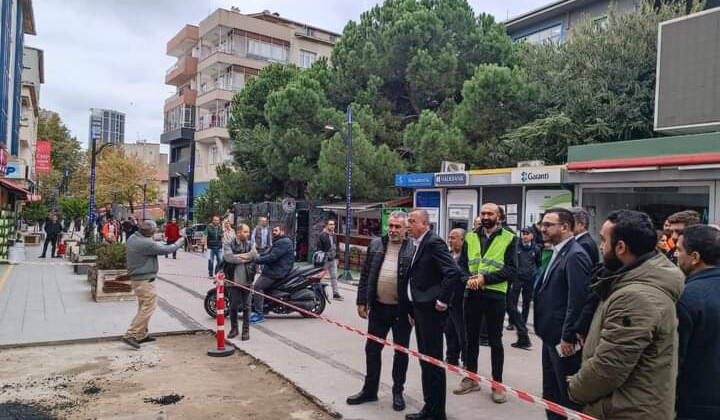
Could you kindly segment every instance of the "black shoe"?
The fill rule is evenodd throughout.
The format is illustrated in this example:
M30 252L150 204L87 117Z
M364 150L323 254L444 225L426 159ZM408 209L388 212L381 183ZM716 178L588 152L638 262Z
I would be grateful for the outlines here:
M407 420L446 420L447 418L445 414L440 415L436 415L430 414L424 411L420 412L406 415L405 418Z
M532 345L531 342L523 342L519 341L517 342L511 343L511 347L526 350L530 350L532 349Z
M479 341L479 345L482 346L488 347L490 346L489 342L490 341L486 339L482 339Z
M38 258L46 258L46 256L45 255L42 255L38 256Z
M140 349L141 345L140 344L135 338L131 337L122 337L121 340L125 343L131 347L136 350Z
M148 334L143 338L139 340L136 341L141 344L144 343L152 342L156 341L156 338Z
M372 395L363 390L359 393L349 397L345 400L348 405L357 405L362 404L368 402L373 402L378 400L377 395Z
M406 407L406 406L402 392L398 392L400 393L393 393L393 401L392 406L393 410L398 411L403 411Z
M515 329L513 325L511 324L508 325L504 328L509 331L513 331Z
M228 334L227 338L230 339L237 337L239 334L238 328L233 326Z

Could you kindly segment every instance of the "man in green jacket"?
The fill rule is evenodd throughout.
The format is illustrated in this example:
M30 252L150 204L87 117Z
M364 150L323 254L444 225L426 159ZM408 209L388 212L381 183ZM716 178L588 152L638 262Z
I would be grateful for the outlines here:
M600 419L671 419L674 415L676 379L678 368L678 322L676 312L676 304L683 290L684 277L681 271L664 256L655 250L657 236L649 216L644 213L621 209L610 214L601 229L601 250L605 264L593 284L593 289L601 300L595 312L585 344L581 369L569 379L569 399L581 404L586 404L585 413Z
M142 343L156 340L148 334L148 323L157 306L157 294L154 281L158 271L158 256L172 253L183 247L185 238L181 238L173 244L167 245L154 241L152 237L157 228L156 222L150 220L142 221L140 229L127 240L127 253L126 257L128 273L132 288L138 299L138 311L122 340L124 342L135 349L139 349Z

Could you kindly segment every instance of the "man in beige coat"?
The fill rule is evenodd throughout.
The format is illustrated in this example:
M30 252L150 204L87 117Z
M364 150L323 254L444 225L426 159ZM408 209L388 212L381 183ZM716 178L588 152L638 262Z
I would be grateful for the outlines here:
M601 230L601 249L605 265L592 286L600 298L585 344L581 369L578 373L568 378L570 399L581 404L586 404L585 413L600 419L673 419L678 362L678 343L676 303L683 290L684 277L681 271L664 256L655 251L656 234L650 218L644 213L621 209L609 215Z

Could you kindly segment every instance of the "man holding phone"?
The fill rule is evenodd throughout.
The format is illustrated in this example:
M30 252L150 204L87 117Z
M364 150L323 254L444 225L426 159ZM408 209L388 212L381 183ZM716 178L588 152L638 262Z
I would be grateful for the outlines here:
M568 395L567 377L574 374L580 369L581 361L580 347L577 337L576 324L589 295L592 263L587 253L573 237L574 223L573 213L563 208L551 208L545 213L541 226L542 237L553 246L553 254L547 267L540 275L535 285L534 325L536 333L542 340L543 398L578 411L582 409L582 405L571 402ZM547 419L560 419L565 418L547 410Z

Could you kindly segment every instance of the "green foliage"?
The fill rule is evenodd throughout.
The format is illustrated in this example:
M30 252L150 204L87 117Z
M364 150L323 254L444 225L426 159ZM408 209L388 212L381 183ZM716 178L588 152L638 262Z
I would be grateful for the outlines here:
M420 172L435 172L440 170L441 162L444 160L465 162L469 151L467 142L460 130L447 124L435 113L425 109L417 122L409 125L404 132L404 144L412 153L414 160L414 170Z
M66 180L69 189L71 183L86 187L89 181L84 179L79 172L83 162L80 144L75 137L72 137L70 131L62 121L58 113L42 109L39 113L37 139L50 140L52 146L51 155L51 171L47 174L39 174L40 184L40 194L47 199L51 198L53 193L58 194L60 187L66 187L62 184L65 168L70 172L70 178Z
M215 215L222 215L231 202L225 202L221 201L221 185L224 181L224 178L220 178L215 180L211 180L209 183L208 189L195 198L194 207L194 213L196 220L202 223L206 223Z
M126 245L122 243L115 243L111 244L103 244L97 248L97 257L96 266L98 270L112 270L127 269L127 258L126 256L127 252Z
M234 100L232 110L232 117L228 128L233 132L240 129L252 129L257 125L267 126L268 124L265 118L264 109L269 95L273 92L285 86L300 71L295 65L275 64L271 64L263 69L261 77L252 78L241 92L237 94Z
M49 207L44 203L40 201L34 201L26 204L22 211L22 216L25 221L34 224L43 223L48 216L49 212Z
M83 219L88 216L89 208L89 201L79 197L61 197L59 201L60 208L63 216L71 220Z
M94 236L90 235L92 236L84 240L84 244L82 248L83 255L89 256L90 255L96 255L97 253L98 246L100 245L98 241L96 240Z

